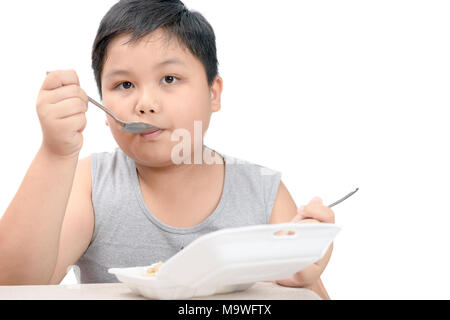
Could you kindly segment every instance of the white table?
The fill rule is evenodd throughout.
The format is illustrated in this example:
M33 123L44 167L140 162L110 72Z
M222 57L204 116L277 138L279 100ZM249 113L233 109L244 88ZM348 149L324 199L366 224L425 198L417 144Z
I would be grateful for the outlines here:
M112 283L110 284L54 285L42 286L0 286L0 300L141 300L146 298L135 294L124 284L120 283ZM270 282L258 282L245 291L211 296L194 298L193 300L321 300L319 296L314 292L308 289L283 287Z

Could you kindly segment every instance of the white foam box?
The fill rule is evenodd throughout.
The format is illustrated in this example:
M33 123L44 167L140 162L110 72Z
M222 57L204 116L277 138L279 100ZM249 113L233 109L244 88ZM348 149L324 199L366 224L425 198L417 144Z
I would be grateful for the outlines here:
M247 289L256 282L280 280L306 268L319 260L324 256L332 242L341 229L334 224L318 223L285 223L287 224L263 225L225 229L210 233L198 238L164 263L153 278L145 274L149 266L126 268L112 268L108 271L116 276L118 280L128 285L132 291L148 298L159 299L186 299L194 297L239 291Z

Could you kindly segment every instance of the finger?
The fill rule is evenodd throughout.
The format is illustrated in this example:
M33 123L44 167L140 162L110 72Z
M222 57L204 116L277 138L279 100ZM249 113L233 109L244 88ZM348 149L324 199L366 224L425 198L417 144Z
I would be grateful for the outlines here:
M59 70L57 71L49 72L42 85L41 90L53 90L60 87L68 85L75 84L80 85L79 79L77 74L75 70Z
M82 117L81 122L82 122L81 125L77 131L81 133L84 131L87 125L87 120L85 114L81 114Z
M44 96L43 99L48 103L54 104L69 98L73 98L78 97L82 99L87 103L90 102L87 95L82 88L75 84L73 85L69 85L57 88L51 91L43 91Z
M71 117L67 117L69 118L62 119L61 123L63 128L73 131L81 132L86 127L87 121L85 114L81 113L80 114L74 115Z
M321 221L315 219L307 218L308 219L304 219L300 221L298 222L300 223L321 223Z
M334 223L334 212L329 208L325 206L321 205L317 203L310 203L305 207L303 215L304 218L310 218L318 220L322 222L333 223Z
M316 203L323 204L323 200L319 197L315 197L309 202Z
M301 206L297 208L297 216L303 216L304 214L304 210L305 206Z
M72 116L78 114L87 112L88 107L86 103L81 99L77 97L76 98L72 98L66 99L53 106L53 107L57 109L53 111L56 119L64 119Z
M298 214L291 220L292 223L296 223L302 221L304 218L302 215Z

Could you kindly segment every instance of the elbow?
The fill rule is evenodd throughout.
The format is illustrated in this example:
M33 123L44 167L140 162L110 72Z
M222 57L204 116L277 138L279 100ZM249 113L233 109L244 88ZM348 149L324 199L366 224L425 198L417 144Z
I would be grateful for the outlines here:
M50 276L41 272L33 272L33 268L28 268L25 270L19 268L15 268L11 266L0 265L0 286L23 286L42 285L46 285L50 284Z
M46 270L42 265L39 267L25 261L14 255L5 253L6 252L0 248L0 285L5 286L14 286L37 285L49 285L53 273L49 270Z
M0 276L0 286L23 286L44 285L48 285L50 284L50 280L46 277L32 277L28 275L24 275L23 273L13 272L15 273L9 273L7 272ZM0 267L0 272L2 271Z

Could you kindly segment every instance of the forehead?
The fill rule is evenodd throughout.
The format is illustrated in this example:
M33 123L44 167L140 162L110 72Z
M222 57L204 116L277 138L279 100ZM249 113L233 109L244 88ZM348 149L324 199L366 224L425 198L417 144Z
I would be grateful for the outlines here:
M108 69L114 66L119 65L125 67L131 64L140 64L144 67L142 64L151 65L156 63L169 57L183 60L186 64L190 64L194 62L195 58L188 49L181 45L176 37L170 37L163 31L159 29L134 42L128 42L131 38L131 33L120 35L113 39L108 46L103 70Z

